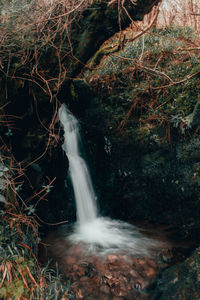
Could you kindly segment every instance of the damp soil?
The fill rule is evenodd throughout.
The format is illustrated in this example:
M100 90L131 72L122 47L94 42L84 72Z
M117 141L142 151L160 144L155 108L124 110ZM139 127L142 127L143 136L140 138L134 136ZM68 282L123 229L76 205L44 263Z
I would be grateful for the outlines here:
M183 261L191 252L195 246L195 242L185 238L179 233L177 229L170 226L159 225L146 222L139 222L137 225L142 233L146 236L160 242L150 255L134 255L134 253L108 253L104 255L86 254L81 244L75 245L70 245L65 238L61 230L49 233L47 237L41 242L40 249L40 260L42 264L51 260L51 267L55 267L57 263L60 271L63 276L64 281L69 280L72 285L72 292L74 295L74 299L95 300L118 300L122 299L127 300L132 299L143 300L152 299L157 279L164 270Z

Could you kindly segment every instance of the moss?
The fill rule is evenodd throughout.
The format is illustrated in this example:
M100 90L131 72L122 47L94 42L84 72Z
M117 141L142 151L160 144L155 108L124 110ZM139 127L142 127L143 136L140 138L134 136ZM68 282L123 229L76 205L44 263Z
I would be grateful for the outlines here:
M194 127L200 125L200 99L196 104L192 113L190 117L190 124L188 124L192 127Z
M163 299L168 300L179 300L184 299L189 300L191 299L198 300L200 296L200 280L199 276L200 270L200 250L198 247L193 253L186 261L181 264L177 266L172 267L165 271L163 273L160 279L158 280L155 294L152 297L153 300Z
M131 218L144 216L152 220L170 222L181 228L186 228L192 231L199 227L198 216L200 211L199 174L199 144L197 135L198 129L198 122L192 128L189 117L198 107L199 79L198 74L187 80L187 76L193 73L199 61L199 55L195 51L183 52L178 49L188 47L188 43L193 42L195 38L195 32L173 27L160 30L153 29L151 33L144 36L144 52L140 63L138 59L142 52L142 38L132 42L128 42L128 33L124 32L127 40L123 49L119 50L117 54L113 53L104 56L95 70L86 71L83 76L89 83L95 95L99 97L100 105L104 111L105 121L107 125L106 134L111 142L112 178L110 182L109 191L113 191L116 186L125 186L116 194L111 192L109 201L118 217L127 216ZM115 35L106 46L111 46L118 40ZM121 199L120 204L113 203L116 197ZM184 80L181 84L172 84L172 79L175 83ZM125 178L124 173L131 174ZM192 37L187 36L189 31ZM194 120L198 120L198 114Z
M149 144L149 140L151 135L151 131L148 126L144 126L146 125L142 126L135 130L133 133L135 141L138 146L139 147L140 147L142 151L146 150L147 147L148 149Z
M108 55L116 52L120 49L120 44L118 43L117 45L113 45L108 47L107 46L98 50L89 62L89 68L91 68L97 66L100 62L104 55Z

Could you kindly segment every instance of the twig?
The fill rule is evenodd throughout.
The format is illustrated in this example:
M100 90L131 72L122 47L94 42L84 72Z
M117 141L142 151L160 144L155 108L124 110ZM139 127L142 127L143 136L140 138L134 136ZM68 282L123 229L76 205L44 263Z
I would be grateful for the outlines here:
M34 213L35 217L37 217L40 222L47 225L51 226L55 226L65 224L69 222L68 220L63 221L56 223L49 223L42 220L38 215Z
M37 21L37 24L45 22L52 20L58 19L69 15L73 13L73 12L78 10L85 1L86 0L82 0L78 5L69 11L63 14L53 17L51 17L47 19L41 21Z
M180 48L177 50L182 51L187 51L200 50L200 47L195 47L193 48Z
M153 25L155 21L158 16L159 12L159 5L156 9L156 13L152 21L149 25L150 26L148 26L139 33L134 37L130 39L128 39L128 42L132 42L134 41L144 34L149 30L150 30Z
M200 70L196 72L177 82L174 82L170 84L158 87L152 87L153 90L156 90L170 87L174 85L176 85L184 82L199 74L200 74Z
M142 58L144 54L144 49L145 45L144 38L144 34L142 37L142 51L140 56L139 61L142 61Z
M154 74L154 73L160 76L164 76L165 77L172 83L174 83L174 82L166 73L153 69L147 67L142 65L139 65L142 69L150 73Z

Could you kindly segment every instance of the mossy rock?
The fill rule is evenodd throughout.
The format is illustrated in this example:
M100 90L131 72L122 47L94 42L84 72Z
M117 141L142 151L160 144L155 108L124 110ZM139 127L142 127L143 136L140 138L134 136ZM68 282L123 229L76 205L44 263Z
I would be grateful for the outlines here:
M179 265L170 268L163 272L161 276L158 280L154 295L152 296L152 300L198 300L200 297L200 250L198 247L189 258Z

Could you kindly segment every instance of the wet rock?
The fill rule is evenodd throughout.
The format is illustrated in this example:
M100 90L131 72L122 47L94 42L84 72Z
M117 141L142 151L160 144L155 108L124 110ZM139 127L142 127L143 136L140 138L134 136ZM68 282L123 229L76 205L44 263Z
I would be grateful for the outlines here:
M141 265L145 265L146 263L147 262L143 259L138 259L138 264Z
M111 299L114 300L122 300L124 298L116 296L115 296Z
M106 285L101 285L103 286L100 286L99 290L101 290L99 291L108 295L109 293L110 295L110 288Z
M142 288L142 287L141 283L137 282L134 284L134 288L137 290L141 290Z
M77 264L73 264L72 268L74 272L75 270L75 272L78 271L79 267Z
M70 256L73 251L69 251L70 255L65 261L69 263L66 269L66 276L76 281L76 285L73 285L73 291L79 300L83 295L83 299L89 300L93 294L93 300L98 294L99 300L108 299L112 295L118 299L137 299L139 300L148 299L147 295L141 294L141 291L148 286L156 276L161 267L155 256L155 259L146 257L142 258L135 257L131 255L124 255L110 254L103 258L92 256L84 257L86 256Z
M155 280L160 271L168 265L167 263L160 259L160 255L172 256L172 251L170 251L169 245L160 249L149 257L144 255L140 257L129 254L117 254L109 253L104 257L100 257L94 254L90 255L83 254L82 247L75 246L75 251L73 246L67 245L63 243L61 237L56 238L57 245L49 248L52 257L54 257L63 273L64 276L73 283L72 287L72 291L77 299L92 300L110 300L114 299L139 300L150 300L152 299L150 294L144 292L144 290L148 291L148 287L155 283ZM179 277L177 274L170 279L170 283L174 288L179 282ZM61 241L61 249L59 249L59 241ZM55 255L53 255L53 251L55 251Z
M121 297L126 297L127 294L126 291L121 290L119 287L114 287L116 288L111 288L111 291L114 296Z
M125 276L119 275L120 284L121 283L127 284L128 282L128 280Z
M118 261L119 260L119 256L113 254L109 254L108 256L107 254L108 261L112 264Z
M155 260L151 259L148 259L148 265L155 269L157 268L157 264L156 264Z
M77 274L78 276L82 276L85 275L85 269L83 267L79 266L78 265Z
M89 281L89 277L85 276L84 276L80 278L80 282L82 283L87 282Z
M133 280L135 279L131 279L128 283L127 288L129 291L133 290L135 281Z
M166 269L157 281L157 284L151 299L164 299L168 300L183 299L200 300L200 280L199 276L200 262L200 248L197 248L192 254L191 256L181 263Z
M151 277L155 276L156 274L156 270L150 267L151 268L149 268L145 271L144 271L146 276L150 278Z
M66 265L71 265L72 266L76 263L76 259L74 257L68 256L65 258L65 261Z
M137 278L138 276L138 272L134 270L130 270L130 275L133 277Z
M162 263L163 262L167 264L171 262L172 255L168 249L167 251L161 252L159 256L159 257Z
M103 275L108 279L112 279L112 273L111 272L107 272Z

